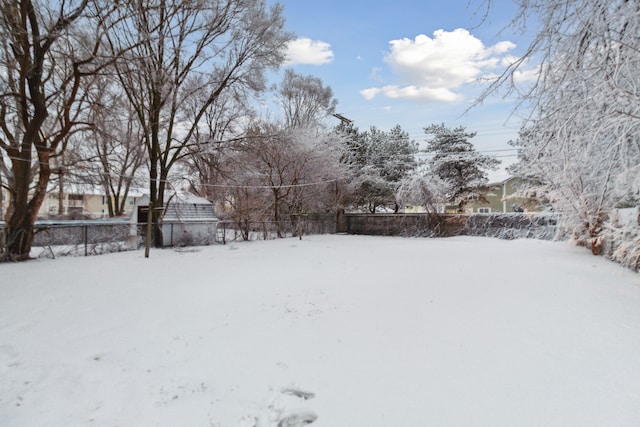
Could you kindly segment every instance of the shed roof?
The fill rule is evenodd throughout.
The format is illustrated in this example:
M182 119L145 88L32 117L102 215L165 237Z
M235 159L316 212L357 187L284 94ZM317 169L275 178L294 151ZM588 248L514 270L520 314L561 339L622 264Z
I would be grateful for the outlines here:
M168 222L203 221L217 220L214 211L214 204L202 197L184 192L177 192L179 193L165 194L165 209L163 217L163 221ZM136 206L148 206L149 200L149 196L145 195L137 201ZM137 222L137 212L133 212L132 219L134 215Z

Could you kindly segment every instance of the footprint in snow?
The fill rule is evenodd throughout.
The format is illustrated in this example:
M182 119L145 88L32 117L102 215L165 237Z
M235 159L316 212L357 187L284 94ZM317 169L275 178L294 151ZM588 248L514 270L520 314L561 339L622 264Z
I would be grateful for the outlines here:
M281 389L281 393L284 394L290 395L301 398L305 400L313 399L316 395L312 392L293 387L288 387L286 388Z
M278 427L301 427L314 422L318 417L316 414L311 411L307 410L300 410L286 415L278 422Z
M315 397L315 393L301 389L297 387L286 387L281 389L279 394L273 397L273 399L264 411L259 416L248 415L239 420L239 427L302 427L312 423L317 420L318 416L312 411L304 408L298 409L286 409L286 405L279 395L286 395L305 400L311 399Z

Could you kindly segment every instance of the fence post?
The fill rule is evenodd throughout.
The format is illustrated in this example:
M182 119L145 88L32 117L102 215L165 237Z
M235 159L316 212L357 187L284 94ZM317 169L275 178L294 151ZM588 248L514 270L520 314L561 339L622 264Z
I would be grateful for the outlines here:
M88 256L88 225L85 224L83 227L84 229L84 241L85 257Z

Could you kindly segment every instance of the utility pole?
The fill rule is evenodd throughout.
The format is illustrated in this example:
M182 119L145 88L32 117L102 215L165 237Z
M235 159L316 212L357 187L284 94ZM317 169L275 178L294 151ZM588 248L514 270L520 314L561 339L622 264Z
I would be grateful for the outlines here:
M333 116L337 118L341 121L340 126L341 130L342 130L348 125L352 123L352 120L349 119L340 114L336 113L334 113Z
M345 210L341 200L340 193L340 188L339 181L335 181L335 194L337 206L336 220L337 228L336 232L341 233L346 232L345 220L344 213L345 215ZM334 112L333 116L340 120L340 131L344 131L345 127L349 126L353 121L340 114Z

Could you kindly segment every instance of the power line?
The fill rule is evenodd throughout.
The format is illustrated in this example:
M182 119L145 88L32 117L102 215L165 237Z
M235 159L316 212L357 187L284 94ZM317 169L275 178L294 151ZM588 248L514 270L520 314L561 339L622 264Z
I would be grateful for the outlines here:
M223 188L246 189L271 189L294 188L298 188L321 185L336 182L340 179L335 178L332 179L308 183L299 184L281 185L237 185L215 184L210 184L204 183L198 184L204 187L215 188ZM186 177L182 177L182 179L187 179Z
M204 187L211 188L244 189L266 189L301 188L327 184L339 181L338 177L315 182L296 184L266 185L252 185L200 183L199 185ZM449 161L464 160L468 158L467 154L499 153L516 152L513 154L503 154L493 155L494 158L512 158L517 157L519 149L515 148L508 148L506 149L480 150L476 151L457 153L451 153L447 155L445 161ZM354 156L361 159L380 160L406 157L421 158L435 157L438 153L420 151L416 153L382 155L372 155ZM115 178L136 179L136 175L129 175L99 172L100 175ZM181 176L170 179L162 180L158 179L154 182L161 183L170 184L178 180L190 181L190 177L185 176ZM36 164L41 164L50 165L49 163L23 159L9 156L4 157L13 160L29 162Z
M216 184L200 183L199 185L206 187L217 188L251 189L273 189L300 188L321 185L337 182L338 178L331 179L307 183L293 184L267 185L247 185L225 184ZM111 178L120 178L133 179L137 176L131 175L127 175L108 173L100 173L101 176L108 176ZM178 180L189 180L189 177L181 176L174 179L167 179L163 180L159 179L153 181L160 183L170 184ZM12 159L25 161L27 160L16 158ZM44 162L36 162L40 164Z

